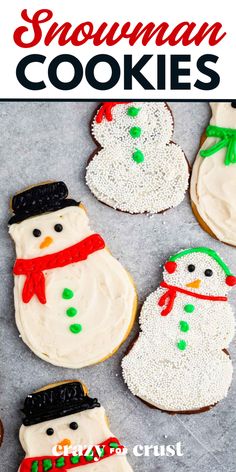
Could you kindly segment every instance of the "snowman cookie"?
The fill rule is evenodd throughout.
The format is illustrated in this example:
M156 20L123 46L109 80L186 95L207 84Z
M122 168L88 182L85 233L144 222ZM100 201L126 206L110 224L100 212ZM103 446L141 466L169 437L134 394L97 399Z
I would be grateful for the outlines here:
M230 245L236 246L236 201L235 197L236 181L236 102L218 103L211 103L212 115L209 125L206 130L206 135L196 158L193 168L191 180L191 200L194 213L203 228L219 240Z
M85 385L78 381L69 381L59 384L55 384L45 387L41 390L33 393L26 398L23 410L25 416L20 431L20 441L25 452L25 457L17 472L66 472L72 470L76 471L101 472L133 472L124 454L124 447L116 437L110 431L105 411L96 398L90 398Z
M93 194L102 202L116 209L131 213L158 213L176 206L181 203L188 187L189 167L182 149L176 144L171 141L174 127L172 114L165 102L109 102L103 104L97 112L92 123L92 135L100 149L92 156L87 167L86 176L86 181Z
M159 288L148 297L143 306L140 317L141 331L137 340L122 362L123 373L124 379L132 393L155 407L165 411L192 413L206 410L227 396L232 379L232 362L226 350L233 338L235 329L235 323L232 309L228 301L227 294L231 287L236 284L236 279L216 252L204 247L198 247L181 251L169 259L164 268L164 279Z
M122 266L109 252L102 237L91 230L87 214L83 206L72 199L68 198L68 190L64 182L51 182L44 184L40 184L15 195L12 201L12 209L14 214L10 220L10 234L15 243L17 258L13 269L15 282L14 292L16 319L17 326L24 342L41 358L55 365L71 368L79 368L99 362L112 355L129 334L135 318L137 300L135 288L130 276Z

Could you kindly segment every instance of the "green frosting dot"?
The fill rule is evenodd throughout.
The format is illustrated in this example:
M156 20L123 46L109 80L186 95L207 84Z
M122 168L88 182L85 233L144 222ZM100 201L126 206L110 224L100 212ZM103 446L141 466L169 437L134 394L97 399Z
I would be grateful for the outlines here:
M138 114L141 108L133 107L134 106L130 107L129 107L127 111L128 116L132 117L136 117Z
M88 455L85 456L86 461L90 462L91 461L93 460L93 455L94 457L93 451L90 451Z
M65 458L63 457L61 457L57 459L56 462L56 467L60 468L64 466L65 464Z
M110 442L109 445L110 448L117 449L119 446L120 445L116 442Z
M73 298L74 294L74 293L71 289L67 288L66 287L63 291L62 296L63 299L69 299Z
M46 472L50 470L51 470L53 465L51 460L50 459L46 459L44 460L43 461L43 471Z
M142 153L143 152L137 149L133 154L132 156L133 160L137 163L142 163L144 160L144 154Z
M38 461L33 461L31 467L31 472L38 472Z
M190 304L188 304L184 306L184 311L187 313L192 313L195 309L194 305Z
M69 326L70 331L74 334L77 334L81 332L82 330L82 325L80 324L73 324Z
M72 307L71 307L67 309L66 313L68 317L72 317L77 316L75 315L79 312L78 311L76 308Z
M183 332L188 332L189 330L189 326L188 322L181 320L179 324L180 326L180 330Z
M78 464L80 460L79 456L77 455L72 457L71 456L70 460L72 464Z
M183 351L185 350L187 346L187 342L184 340L180 340L177 344L178 349L182 351Z
M142 131L140 127L132 127L130 130L130 134L132 138L139 138L141 135Z

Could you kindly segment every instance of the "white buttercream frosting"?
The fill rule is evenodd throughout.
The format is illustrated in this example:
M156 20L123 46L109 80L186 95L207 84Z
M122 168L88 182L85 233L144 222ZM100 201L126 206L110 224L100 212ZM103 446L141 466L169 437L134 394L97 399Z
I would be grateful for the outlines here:
M219 138L210 137L205 140L196 158L193 168L191 180L191 199L196 208L199 215L217 238L221 241L236 246L236 202L235 198L236 194L236 164L232 164L227 167L224 162L227 148L223 148L209 157L204 158L200 156L200 151L204 149L207 149L219 141ZM232 107L230 102L224 103L211 103L212 115L210 122L211 125L215 125L220 127L236 129L236 109Z
M22 292L25 281L25 275L15 276L15 286L14 290L16 322L23 340L39 357L55 365L72 368L77 368L96 363L111 355L119 346L128 334L134 320L136 300L135 288L128 274L119 262L111 255L107 249L102 249L88 256L87 260L70 264L64 267L44 271L47 303L42 305L35 295L27 305L22 300ZM10 233L15 242L17 258L29 259L60 251L79 242L93 233L89 226L89 222L86 212L80 207L68 207L58 211L30 218L18 224L11 225ZM52 237L53 241L48 247L40 250L40 245L46 236ZM74 335L69 328L71 324L78 324L82 325L82 331ZM63 299L62 294L65 288L71 289L74 295L72 299ZM69 307L75 307L78 313L73 317L67 316L66 312ZM54 231L54 226L58 223L63 224L63 231L59 233ZM32 233L35 228L40 229L42 234L39 238L35 238Z

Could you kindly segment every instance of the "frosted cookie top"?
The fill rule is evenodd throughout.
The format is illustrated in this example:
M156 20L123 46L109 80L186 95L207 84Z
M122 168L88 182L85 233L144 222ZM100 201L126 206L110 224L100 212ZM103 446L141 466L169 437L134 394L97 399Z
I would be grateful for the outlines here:
M87 167L86 180L91 190L99 200L117 209L131 213L157 213L177 205L183 200L185 192L188 186L188 179L189 171L185 156L180 147L171 141L173 133L173 118L170 110L164 102L109 102L103 104L97 112L92 123L92 135L101 148L96 155L92 157Z

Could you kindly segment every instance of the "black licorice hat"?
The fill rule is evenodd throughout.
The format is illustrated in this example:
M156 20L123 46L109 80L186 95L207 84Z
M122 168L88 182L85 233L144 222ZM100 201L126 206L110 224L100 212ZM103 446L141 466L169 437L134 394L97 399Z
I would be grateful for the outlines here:
M9 225L16 223L19 223L28 218L45 213L59 210L69 206L76 206L80 203L68 198L68 189L65 183L61 181L56 182L51 182L37 185L23 191L14 195L12 199L11 207L14 214L9 221Z
M100 407L100 404L96 398L91 398L88 396L82 383L78 381L76 382L68 382L33 393L26 397L22 411L25 415L23 422L24 426L29 426L58 418L86 410L92 409L96 407Z

